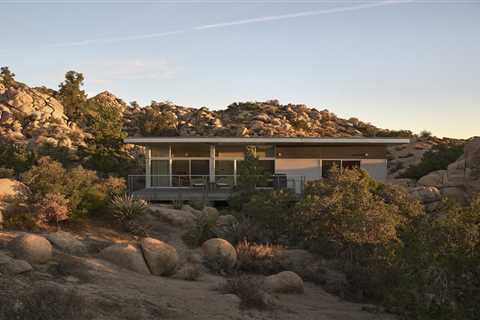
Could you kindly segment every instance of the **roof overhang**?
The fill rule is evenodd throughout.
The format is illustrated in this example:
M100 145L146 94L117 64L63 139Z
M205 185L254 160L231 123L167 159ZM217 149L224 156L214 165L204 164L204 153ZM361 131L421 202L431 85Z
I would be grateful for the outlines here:
M305 137L132 137L124 140L125 143L130 144L134 144L145 145L159 143L198 143L221 144L296 144L381 144L385 145L400 144L406 144L410 143L410 139L406 138L365 138L361 137L339 138L327 138Z

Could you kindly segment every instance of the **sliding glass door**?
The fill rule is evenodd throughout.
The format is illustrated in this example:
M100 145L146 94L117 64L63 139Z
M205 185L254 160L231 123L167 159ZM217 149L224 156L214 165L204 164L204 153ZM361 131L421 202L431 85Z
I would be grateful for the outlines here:
M168 187L170 184L170 179L169 160L151 160L151 169L150 167L151 172L150 183L152 187Z

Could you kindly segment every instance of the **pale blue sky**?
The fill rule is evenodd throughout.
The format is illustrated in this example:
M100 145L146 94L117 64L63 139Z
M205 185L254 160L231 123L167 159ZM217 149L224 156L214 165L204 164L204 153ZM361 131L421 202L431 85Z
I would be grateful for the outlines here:
M209 1L181 0L173 1L93 0L59 1L14 1L0 0L0 65L8 65L17 75L17 79L32 85L43 85L56 88L68 69L83 72L86 78L85 87L90 96L106 89L127 101L169 100L182 105L220 109L235 101L278 99L283 103L303 103L322 109L326 108L343 117L354 116L382 127L394 129L429 130L438 136L469 137L480 133L480 1L362 1L286 0Z

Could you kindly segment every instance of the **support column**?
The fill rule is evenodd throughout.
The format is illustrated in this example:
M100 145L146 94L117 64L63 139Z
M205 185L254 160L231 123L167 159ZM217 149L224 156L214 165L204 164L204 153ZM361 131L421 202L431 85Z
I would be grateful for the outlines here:
M209 179L211 183L214 183L215 181L215 146L216 145L212 144L210 146L210 160L209 171L210 169L209 175Z
M146 169L146 188L150 188L151 186L151 148L147 146L145 150Z

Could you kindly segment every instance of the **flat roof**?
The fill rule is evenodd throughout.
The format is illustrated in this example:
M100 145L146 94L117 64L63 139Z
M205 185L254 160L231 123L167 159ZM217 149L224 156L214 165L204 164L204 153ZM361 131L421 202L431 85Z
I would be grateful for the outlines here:
M130 144L140 144L140 145L156 143L217 143L226 144L267 143L290 144L406 144L410 143L410 139L406 138L372 138L358 137L336 138L306 137L218 137L213 137L134 137L126 138L123 142Z

